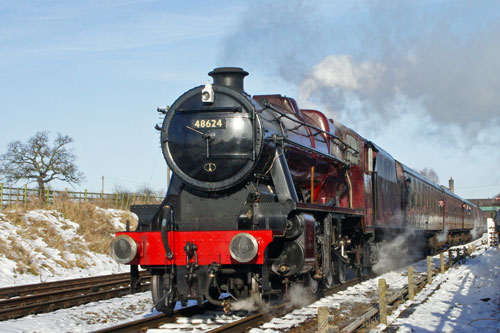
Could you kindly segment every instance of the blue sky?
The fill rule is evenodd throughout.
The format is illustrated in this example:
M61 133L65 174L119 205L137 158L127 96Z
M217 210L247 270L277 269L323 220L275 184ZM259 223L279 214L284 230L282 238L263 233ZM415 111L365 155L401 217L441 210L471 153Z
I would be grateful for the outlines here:
M58 132L72 136L78 165L87 180L76 188L101 191L101 176L105 176L105 191L111 191L118 187L134 190L145 185L164 192L166 181L166 169L154 124L162 121L155 110L158 105L170 105L182 92L207 81L209 71L218 66L240 66L250 72L245 84L249 94L279 93L298 98L302 106L316 106L378 144L404 163L418 170L428 167L435 169L444 185L453 175L458 194L468 197L489 197L500 192L499 109L500 74L499 29L500 4L495 1L478 1L471 5L464 1L411 1L393 5L381 1L365 2L323 1L305 4L295 1L0 1L0 108L2 123L0 134L0 153L4 153L8 142L15 140L25 141L39 130L50 130L53 136ZM338 64L350 69L357 86L353 88L340 79ZM337 77L338 81L325 80L314 74L319 71ZM372 85L367 84L370 78L375 78ZM54 184L60 189L68 185ZM307 87L312 94L303 94Z

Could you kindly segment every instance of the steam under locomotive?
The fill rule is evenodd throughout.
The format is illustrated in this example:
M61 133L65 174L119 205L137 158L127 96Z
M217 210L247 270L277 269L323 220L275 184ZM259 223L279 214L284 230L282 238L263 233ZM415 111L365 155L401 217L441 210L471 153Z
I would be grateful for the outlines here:
M168 165L173 172L166 197L160 205L132 206L139 219L137 230L118 233L111 245L112 255L118 262L145 268L152 273L152 297L157 309L169 314L178 300L184 305L189 300L224 305L219 295L226 293L239 300L249 297L269 298L283 294L291 284L303 284L315 293L320 285L328 287L345 281L348 268L363 276L378 262L378 246L401 234L408 235L407 247L416 252L431 252L443 246L459 243L471 238L470 231L483 223L480 211L476 206L426 179L396 160L375 144L363 138L351 129L336 123L317 110L300 109L294 99L278 95L249 95L244 90L244 77L249 74L240 68L227 67L216 69L209 73L214 83L191 89L178 98L169 109L159 109L165 116L161 130L161 146ZM438 237L444 230L445 238Z

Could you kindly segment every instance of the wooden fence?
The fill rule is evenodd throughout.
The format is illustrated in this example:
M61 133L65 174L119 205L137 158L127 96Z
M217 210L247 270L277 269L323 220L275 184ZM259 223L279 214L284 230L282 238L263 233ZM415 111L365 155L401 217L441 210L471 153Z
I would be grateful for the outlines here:
M27 185L21 188L9 187L0 182L0 194L1 202L0 209L14 205L22 205L26 206L31 202L35 200L45 202L45 205L50 206L58 198L65 199L77 202L86 202L105 203L116 208L127 209L130 205L138 203L158 203L162 201L164 197L156 194L118 193L88 192L86 188L83 192L77 192L65 190L63 191L52 190L48 187L43 193L38 189L27 188Z

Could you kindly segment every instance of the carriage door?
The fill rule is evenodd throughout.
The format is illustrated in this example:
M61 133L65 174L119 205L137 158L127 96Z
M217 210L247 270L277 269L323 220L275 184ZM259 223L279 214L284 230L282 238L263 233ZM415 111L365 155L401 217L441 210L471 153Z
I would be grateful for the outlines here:
M364 183L365 203L365 218L364 220L365 228L373 228L374 214L374 201L375 193L373 187L373 178L374 162L374 155L373 148L367 144L363 147L366 154L365 161Z

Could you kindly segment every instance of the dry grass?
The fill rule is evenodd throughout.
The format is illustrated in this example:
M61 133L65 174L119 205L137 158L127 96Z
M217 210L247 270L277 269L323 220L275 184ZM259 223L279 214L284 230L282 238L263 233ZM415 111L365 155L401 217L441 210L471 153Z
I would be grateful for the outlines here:
M34 257L32 252L26 249L20 244L17 241L13 236L9 236L7 240L11 243L7 247L4 253L7 258L18 263L14 273L25 274L27 273L35 275L39 275L40 271L34 261Z
M9 210L4 212L7 218L11 223L12 224L21 228L26 228L27 226L26 221L22 218L24 212L21 211L16 209L17 210Z
M104 254L109 254L109 244L117 231L122 231L128 219L133 230L138 222L130 212L111 214L99 209L94 203L77 203L61 196L56 198L49 208L44 207L44 203L34 197L27 205L12 205L2 212L10 223L18 227L17 233L24 239L34 240L40 238L46 243L47 247L59 250L62 257L66 251L76 255L72 260L56 260L57 264L65 268L77 267L84 268L89 267L87 251ZM10 236L7 242L0 240L0 252L17 263L16 273L29 273L38 275L42 267L38 267L34 264L33 255L37 251L43 253L45 249L36 249L31 253L15 241L15 237ZM69 241L65 240L57 229L50 221L31 218L26 215L27 211L35 209L48 209L58 211L64 218L80 225L76 233L83 237L84 241L80 238ZM117 217L124 226L117 229L110 220ZM59 227L66 231L71 225L62 223ZM48 267L43 267L51 271Z
M90 250L97 253L107 254L109 251L109 245L115 234L118 231L110 221L111 216L97 209L95 205L91 203L77 203L67 200L57 200L51 208L55 209L62 213L64 217L80 225L79 232L85 239ZM123 213L120 217L121 222L125 224L126 220L130 220L132 226L136 224L135 218L129 213Z

